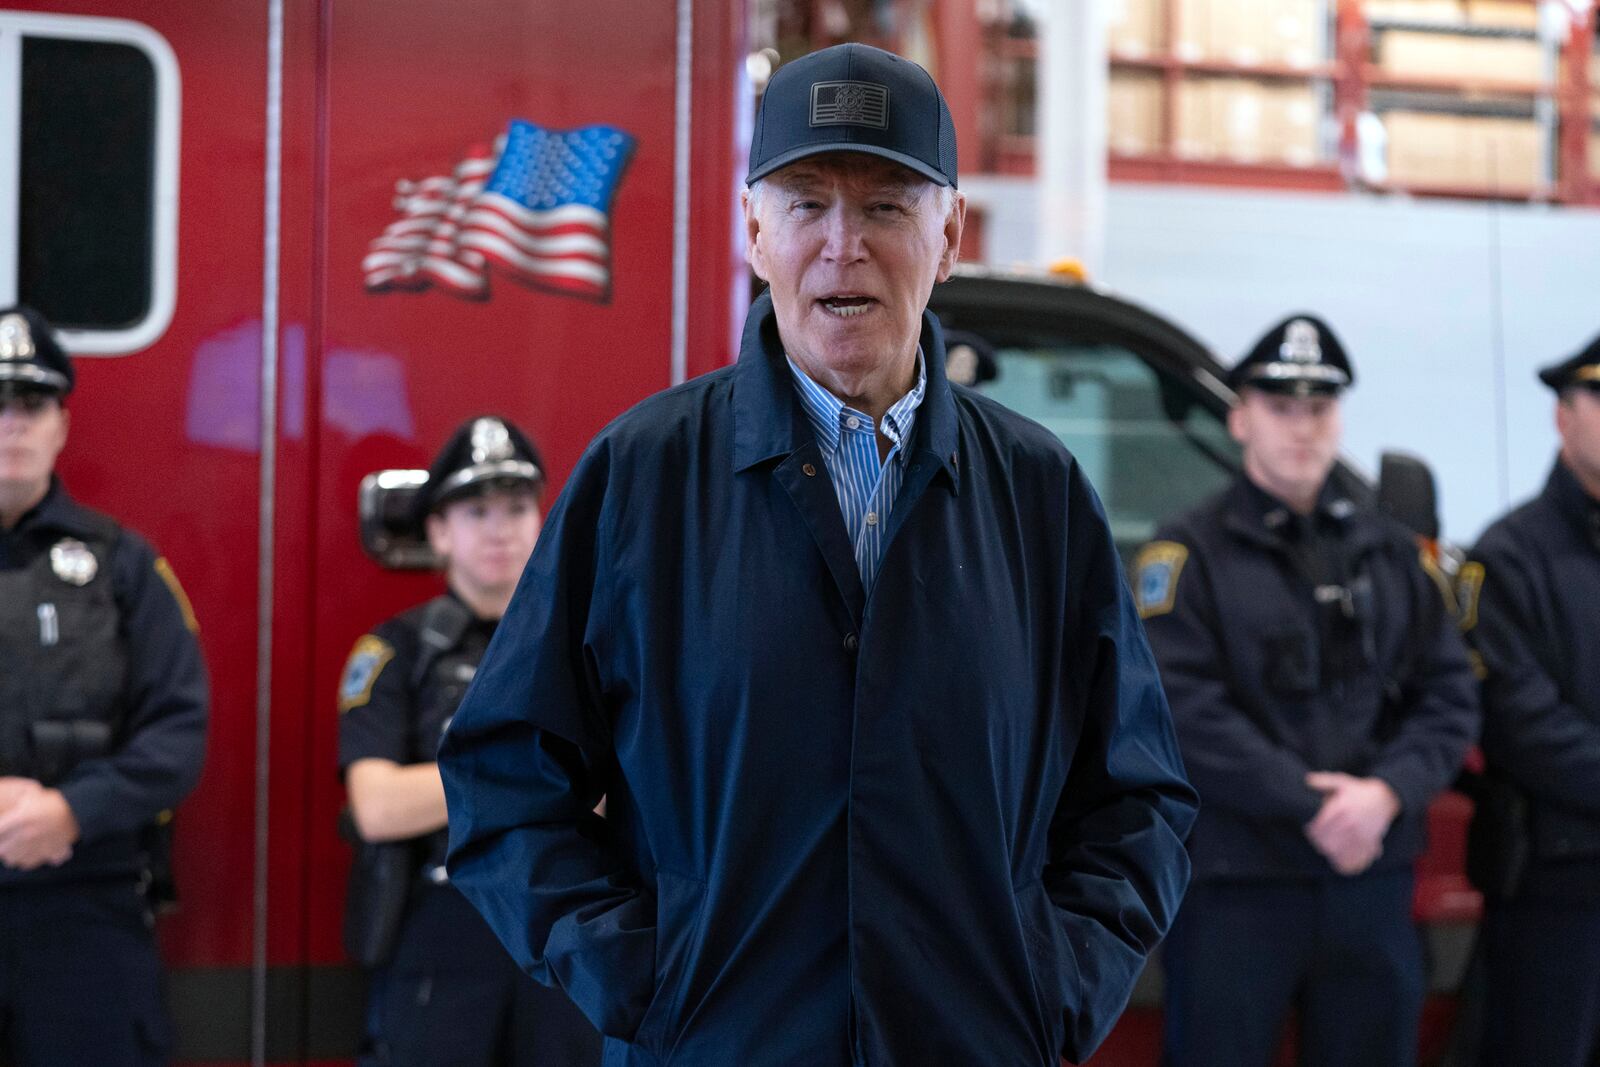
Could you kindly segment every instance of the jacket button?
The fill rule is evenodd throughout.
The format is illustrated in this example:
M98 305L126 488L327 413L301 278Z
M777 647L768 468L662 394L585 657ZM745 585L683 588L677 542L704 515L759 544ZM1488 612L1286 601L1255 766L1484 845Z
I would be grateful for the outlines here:
M810 463L805 463L801 468L806 477L814 477L816 473L816 469L814 465Z
M845 636L843 644L844 649L849 653L854 654L858 650L859 642L857 635L853 632Z

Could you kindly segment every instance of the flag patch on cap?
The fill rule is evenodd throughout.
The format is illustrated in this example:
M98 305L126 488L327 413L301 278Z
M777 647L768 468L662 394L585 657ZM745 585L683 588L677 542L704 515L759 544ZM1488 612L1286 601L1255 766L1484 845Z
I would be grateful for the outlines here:
M875 83L852 81L815 82L812 86L810 123L812 127L835 125L851 125L882 129L888 127L889 91L887 87Z

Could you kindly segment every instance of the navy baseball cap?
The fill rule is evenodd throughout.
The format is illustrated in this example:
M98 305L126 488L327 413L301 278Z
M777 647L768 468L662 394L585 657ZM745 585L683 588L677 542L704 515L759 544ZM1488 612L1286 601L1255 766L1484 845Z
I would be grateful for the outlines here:
M897 162L940 185L957 186L957 154L954 124L944 97L928 72L916 63L875 47L853 43L825 48L782 66L770 79L755 123L747 185L799 160L822 153L845 151L861 152Z
M9 391L37 391L63 396L71 392L76 378L70 360L43 316L31 308L20 305L0 311L0 382Z

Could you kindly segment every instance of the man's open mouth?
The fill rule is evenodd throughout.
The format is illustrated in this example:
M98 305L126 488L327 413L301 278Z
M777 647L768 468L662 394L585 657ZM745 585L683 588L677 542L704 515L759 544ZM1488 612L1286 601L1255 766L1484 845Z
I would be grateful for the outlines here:
M847 318L863 314L877 303L871 297L847 294L838 294L822 298L819 302L828 312L842 318Z

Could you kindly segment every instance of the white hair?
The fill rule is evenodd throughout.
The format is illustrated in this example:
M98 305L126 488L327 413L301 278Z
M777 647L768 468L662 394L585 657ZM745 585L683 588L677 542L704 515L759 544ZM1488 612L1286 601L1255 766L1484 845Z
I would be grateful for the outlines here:
M956 193L955 187L950 185L940 185L927 179L922 179L923 187L931 186L934 192L934 214L941 219L947 219L953 209ZM771 174L755 181L748 189L748 199L751 212L759 215Z

